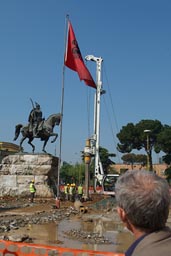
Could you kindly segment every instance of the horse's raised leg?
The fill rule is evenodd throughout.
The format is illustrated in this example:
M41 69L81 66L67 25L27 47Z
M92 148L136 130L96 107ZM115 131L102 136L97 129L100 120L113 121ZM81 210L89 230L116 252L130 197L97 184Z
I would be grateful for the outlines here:
M56 140L58 136L58 134L56 133L51 133L50 137L51 136L54 136L54 139L50 142L53 143L56 141Z

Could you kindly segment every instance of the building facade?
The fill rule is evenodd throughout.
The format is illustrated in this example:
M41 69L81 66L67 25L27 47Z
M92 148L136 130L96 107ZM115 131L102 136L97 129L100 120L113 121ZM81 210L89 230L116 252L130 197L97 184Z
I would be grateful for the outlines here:
M119 164L115 163L117 164L111 166L116 172L120 173L125 170L147 170L146 165L145 167L140 164L133 164L135 165L127 164ZM166 164L153 164L153 171L158 175L162 177L165 177L164 172L167 167L168 169L168 165Z

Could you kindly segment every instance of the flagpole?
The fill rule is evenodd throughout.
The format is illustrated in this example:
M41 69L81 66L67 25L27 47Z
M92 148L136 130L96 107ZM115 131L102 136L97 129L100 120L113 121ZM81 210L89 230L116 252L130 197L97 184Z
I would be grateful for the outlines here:
M59 156L58 163L57 184L57 198L59 198L60 194L60 170L61 164L62 148L62 135L63 121L63 117L64 101L64 91L65 75L65 58L63 62L62 80L61 99L61 115L60 132L60 139ZM65 29L64 44L64 48L65 46L64 52L66 52L67 36L67 31L68 25L69 15L66 15L65 25Z

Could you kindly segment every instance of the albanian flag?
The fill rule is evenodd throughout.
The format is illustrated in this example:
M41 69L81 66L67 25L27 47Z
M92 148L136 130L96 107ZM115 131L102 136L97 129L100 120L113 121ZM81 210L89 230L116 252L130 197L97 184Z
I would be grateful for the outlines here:
M79 76L80 80L84 80L85 84L94 88L96 88L96 85L89 71L85 65L79 48L74 32L72 26L70 22L68 22L68 38L67 47L65 55L65 66L77 72Z

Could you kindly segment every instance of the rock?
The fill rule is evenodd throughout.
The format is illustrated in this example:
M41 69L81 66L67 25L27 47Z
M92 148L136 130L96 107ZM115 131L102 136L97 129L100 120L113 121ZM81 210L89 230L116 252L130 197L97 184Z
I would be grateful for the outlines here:
M34 179L36 187L36 197L52 197L56 192L56 182L58 175L57 168L58 170L58 158L53 156L49 154L14 154L16 155L11 155L4 157L0 166L0 177L1 181L0 186L0 196L2 197L7 195L15 197L18 196L30 196L29 187L30 181Z
M82 203L81 204L80 200L76 200L74 203L74 207L76 211L77 209L78 213L80 211L80 207L84 207Z
M29 236L27 235L10 235L12 236L8 236L8 240L10 241L17 242L22 242L29 238Z

